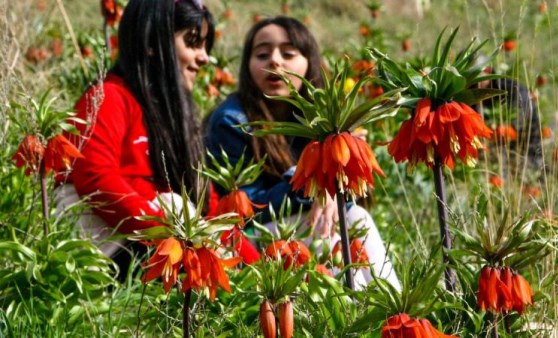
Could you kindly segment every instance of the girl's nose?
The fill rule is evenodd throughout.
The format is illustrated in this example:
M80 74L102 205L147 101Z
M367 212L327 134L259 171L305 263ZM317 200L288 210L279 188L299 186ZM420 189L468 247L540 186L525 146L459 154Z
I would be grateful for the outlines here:
M277 68L280 66L282 59L281 54L278 50L274 50L271 55L270 60L270 68Z
M198 64L203 65L207 64L209 61L209 57L207 52L205 48L201 48L198 51L197 55L196 53L196 60Z

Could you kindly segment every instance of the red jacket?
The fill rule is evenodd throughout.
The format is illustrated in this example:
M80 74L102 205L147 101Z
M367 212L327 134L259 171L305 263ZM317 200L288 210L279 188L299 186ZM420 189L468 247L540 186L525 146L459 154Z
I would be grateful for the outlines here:
M88 121L87 125L76 125L80 131L80 136L66 135L80 149L85 158L75 160L72 171L65 182L73 183L80 197L88 196L96 214L100 216L109 226L116 227L122 222L118 229L121 233L129 233L135 230L160 225L154 221L142 221L134 218L135 216L148 215L164 217L164 211L149 202L156 198L157 192L170 191L152 181L153 173L150 165L147 133L144 125L142 109L121 78L109 74L101 86L95 86L88 90L76 104L78 117ZM99 108L95 109L95 101L99 102Z

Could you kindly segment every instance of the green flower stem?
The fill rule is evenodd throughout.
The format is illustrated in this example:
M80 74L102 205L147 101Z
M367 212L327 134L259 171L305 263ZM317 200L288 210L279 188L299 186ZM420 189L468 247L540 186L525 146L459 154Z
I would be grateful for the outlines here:
M184 297L185 295L183 306L183 337L185 338L190 337L190 302L192 291L191 287L189 290L185 292Z
M498 327L498 317L495 313L493 316L492 322L493 320L493 326L492 330L493 336L491 337L495 338L499 338Z
M105 18L103 26L103 30L105 42L105 46L107 47L107 50L109 57L112 56L112 46L110 40L110 36L109 27L106 18Z
M348 231L346 223L345 202L344 198L344 194L337 190L336 194L337 200L339 221L341 241L342 245L342 253L343 257L344 265L346 269L345 275L346 281L346 285L349 289L354 290L354 282L353 278L352 269L348 267L351 263L350 251L350 247L348 235Z
M442 253L443 261L446 266L444 274L446 289L451 292L455 292L455 276L449 265L449 260L448 251L452 249L452 244L447 222L448 216L446 205L445 181L442 170L442 164L438 156L437 156L433 167L435 183L435 187L437 198L437 206L441 237L443 248Z
M41 161L39 172L40 183L41 185L42 208L44 219L44 233L45 237L48 236L49 231L48 227L49 209L48 201L47 182L46 172L45 165L44 161Z

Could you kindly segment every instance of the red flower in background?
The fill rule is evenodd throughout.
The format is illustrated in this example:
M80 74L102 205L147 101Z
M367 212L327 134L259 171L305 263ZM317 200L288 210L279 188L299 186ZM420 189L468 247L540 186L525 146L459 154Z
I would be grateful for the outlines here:
M316 141L310 142L304 149L297 164L297 168L290 182L293 186L293 190L304 188L304 196L324 198L326 191L331 196L335 195L337 187L342 192L347 192L352 195L361 196L365 195L369 187L373 187L374 180L373 173L385 176L377 161L371 148L365 141L346 132L341 133L327 136L323 143Z
M233 212L238 214L240 219L239 224L240 226L244 226L245 222L245 218L251 218L255 215L253 207L259 208L263 208L267 205L253 203L249 200L248 196L245 191L239 190L234 190L220 199L215 212L218 215L229 213Z
M311 258L311 254L309 250L303 242L296 240L288 242L284 240L280 240L270 243L265 251L265 256L275 260L281 259L284 263L284 269L286 269L292 265L295 268L301 267L309 262Z
M369 258L361 240L359 238L351 239L350 246L351 263L360 264L369 264ZM332 255L334 256L341 253L342 245L341 241L338 241L334 246L332 251ZM367 266L363 266L363 268L367 268Z
M108 26L113 27L120 21L122 14L123 10L121 6L119 6L116 0L101 0L101 12L106 21Z
M490 184L498 188L500 188L503 186L504 182L504 181L500 176L496 175L491 175L489 179Z
M15 154L11 158L15 161L16 167L20 168L26 166L27 168L25 174L29 175L33 172L39 172L40 163L44 157L45 149L44 145L33 135L27 135L23 140L19 146Z
M430 98L423 98L417 104L414 117L404 122L395 138L389 144L388 151L397 162L408 161L414 166L417 162L422 162L429 166L433 166L435 156L439 156L442 163L454 170L455 155L459 157L463 163L469 166L474 166L478 157L478 149L483 148L479 138L489 138L493 132L485 125L480 115L467 105L453 101L441 105L433 112Z
M180 241L173 237L168 238L163 240L159 240L155 242L157 246L155 253L151 257L145 265L148 269L145 275L143 276L142 281L146 283L156 278L160 277L162 278L165 292L169 292L171 288L176 282L181 261L183 257L183 249Z
M513 126L507 125L498 125L494 131L494 133L493 137L498 140L505 142L516 141L517 139L517 132Z
M454 338L458 336L447 335L435 329L427 319L419 319L411 318L407 313L400 313L402 314L395 315L388 318L385 325L383 326L381 336L383 338Z

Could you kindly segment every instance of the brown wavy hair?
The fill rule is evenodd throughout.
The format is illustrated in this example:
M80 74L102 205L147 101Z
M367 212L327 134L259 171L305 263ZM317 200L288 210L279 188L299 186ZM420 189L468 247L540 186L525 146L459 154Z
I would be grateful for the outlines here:
M279 16L262 20L255 24L246 35L240 68L238 95L242 106L250 121L275 121L276 119L272 112L267 108L266 99L261 91L253 80L249 70L249 66L255 35L263 28L272 24L282 27L286 32L293 46L298 49L308 61L308 69L305 76L315 87L323 87L323 79L321 73L321 59L318 45L314 37L304 24L294 18ZM269 135L264 137L251 137L251 145L255 159L260 160L267 153L267 160L263 171L278 178L287 170L296 163L292 154L288 151L289 147L286 137L279 135ZM301 95L307 97L307 88L303 85L300 90ZM292 107L296 113L296 107Z

